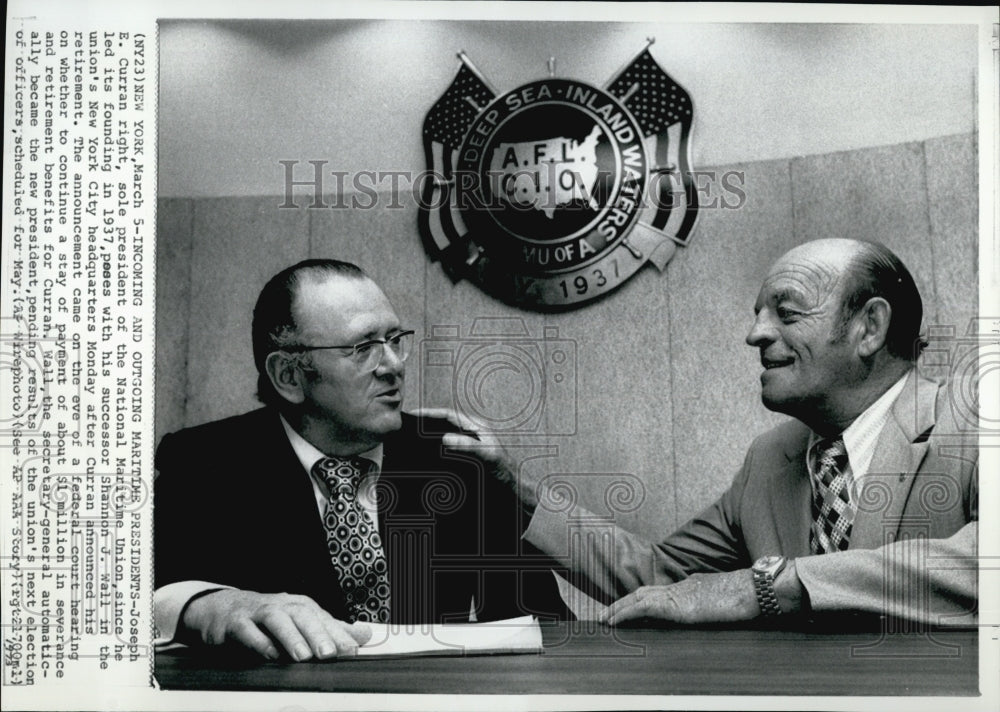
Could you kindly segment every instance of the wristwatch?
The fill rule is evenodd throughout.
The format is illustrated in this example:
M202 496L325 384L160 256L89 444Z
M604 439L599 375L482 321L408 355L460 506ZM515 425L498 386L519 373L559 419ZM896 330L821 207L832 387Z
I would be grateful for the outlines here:
M752 569L756 598L763 616L774 616L782 613L774 588L774 580L786 565L786 558L782 556L771 555L761 557L753 564Z

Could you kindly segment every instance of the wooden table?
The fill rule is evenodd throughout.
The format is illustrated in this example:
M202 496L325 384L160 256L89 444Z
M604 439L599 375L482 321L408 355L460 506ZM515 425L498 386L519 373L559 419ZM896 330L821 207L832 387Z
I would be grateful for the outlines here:
M156 655L156 676L163 689L228 690L285 690L408 693L520 694L524 693L685 695L689 694L790 695L978 695L978 631L973 629L883 633L876 629L852 630L837 626L788 628L608 628L586 623L543 624L544 653L521 655L342 660L318 663L257 662L216 650L179 649Z

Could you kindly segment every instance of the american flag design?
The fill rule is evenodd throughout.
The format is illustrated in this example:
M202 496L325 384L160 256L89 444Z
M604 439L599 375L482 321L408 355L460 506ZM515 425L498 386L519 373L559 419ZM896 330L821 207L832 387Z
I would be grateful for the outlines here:
M478 75L463 63L457 75L450 86L429 111L425 119L423 130L425 144L436 142L457 150L464 138L466 132L480 111L484 108L495 98L495 94Z
M432 173L424 182L419 227L429 254L438 257L453 281L460 279L459 266L467 263L474 247L467 237L468 231L462 218L457 200L454 169L458 151L469 128L478 115L497 96L481 77L463 62L453 82L426 115L423 128L423 137L426 159Z
M647 47L608 84L607 91L620 100L636 119L647 138L655 136L655 163L662 172L658 181L658 208L652 220L652 227L667 233L678 243L685 245L689 242L698 214L697 190L691 174L690 149L690 137L694 114L691 98L685 90L659 66ZM683 190L673 190L674 183L681 185Z

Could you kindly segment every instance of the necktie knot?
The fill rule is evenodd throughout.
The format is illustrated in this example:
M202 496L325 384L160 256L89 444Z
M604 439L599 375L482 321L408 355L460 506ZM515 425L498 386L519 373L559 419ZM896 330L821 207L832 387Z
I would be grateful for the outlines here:
M325 457L318 461L314 466L314 470L326 485L331 497L337 498L344 497L353 498L357 496L359 485L362 478L369 470L371 463L363 458L347 458Z
M821 475L825 474L842 472L846 469L848 462L848 457L843 437L839 436L835 439L830 439L822 440L817 446L818 457L817 460L817 470Z

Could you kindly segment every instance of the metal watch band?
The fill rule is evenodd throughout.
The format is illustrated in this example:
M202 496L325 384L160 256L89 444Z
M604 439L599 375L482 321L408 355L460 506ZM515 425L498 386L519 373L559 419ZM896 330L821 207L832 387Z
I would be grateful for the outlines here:
M776 616L782 613L774 588L774 577L769 573L756 571L753 573L755 592L756 596L761 612L762 616Z

